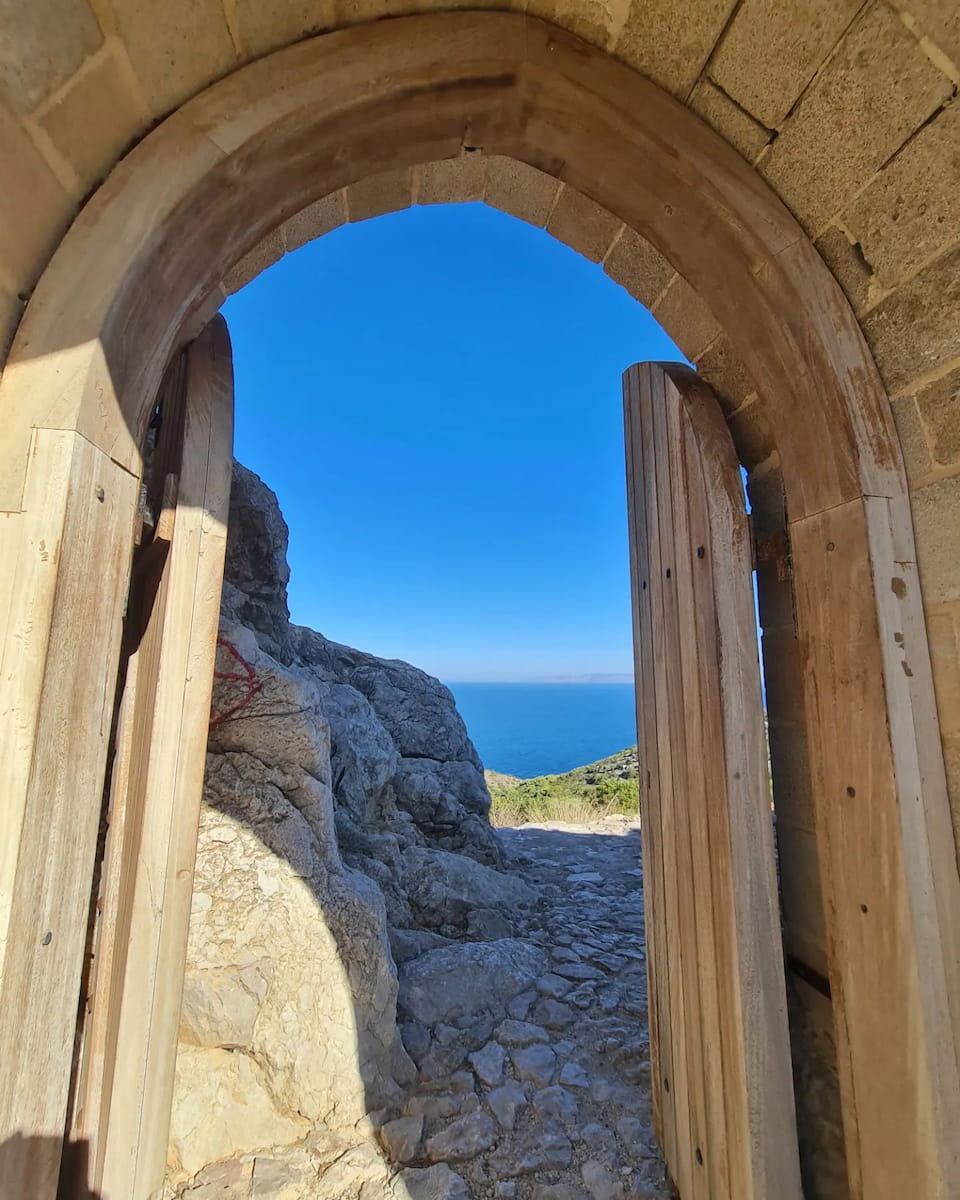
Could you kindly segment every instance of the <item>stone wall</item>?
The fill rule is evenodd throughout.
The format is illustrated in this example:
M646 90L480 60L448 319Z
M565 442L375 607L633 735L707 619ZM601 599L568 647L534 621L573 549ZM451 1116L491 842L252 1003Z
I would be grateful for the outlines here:
M956 95L960 74L960 18L953 0L805 0L785 6L752 0L677 5L676 0L604 0L582 5L563 0L508 0L498 6L554 21L639 70L698 113L737 149L786 202L808 232L851 300L891 396L910 480L944 745L957 824L960 818L960 442L960 144ZM311 34L388 15L455 7L440 0L275 3L246 0L171 0L161 11L138 0L47 0L5 6L0 76L0 152L6 167L0 205L0 343L7 346L31 291L63 232L86 198L130 145L186 99L243 64ZM469 155L369 179L313 205L277 231L225 280L229 292L283 254L338 225L416 204L479 199L541 226L597 263L647 305L723 396L742 460L759 479L778 470L777 455L758 398L704 304L643 239L572 189L512 160Z
M517 877L499 872L503 852L488 822L489 797L478 758L447 688L407 663L378 659L288 623L286 605L286 528L273 495L252 472L234 466L230 531L184 994L169 1159L169 1193L200 1193L270 1162L298 1195L309 1196L326 1152L358 1152L356 1182L388 1189L390 1170L371 1149L371 1121L397 1112L417 1072L397 1033L398 965L446 947L456 959L464 942L510 948L515 916L533 897ZM416 1002L429 1003L429 988Z

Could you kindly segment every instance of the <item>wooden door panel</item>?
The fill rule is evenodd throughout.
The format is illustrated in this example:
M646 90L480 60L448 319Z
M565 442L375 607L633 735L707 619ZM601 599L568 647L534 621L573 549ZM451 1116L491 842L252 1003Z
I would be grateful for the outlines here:
M801 1195L752 582L750 534L736 454L717 402L695 373L677 364L632 366L623 379L636 665L652 1067L657 1132L682 1200L798 1200Z
M164 1172L219 613L232 465L233 383L229 336L223 318L216 318L170 367L159 400L160 427L150 477L159 516L151 540L136 555L126 631L126 672L118 714L98 923L70 1140L85 1148L82 1161L64 1170L61 1197L85 1196L87 1186L107 1200L145 1200L161 1187Z

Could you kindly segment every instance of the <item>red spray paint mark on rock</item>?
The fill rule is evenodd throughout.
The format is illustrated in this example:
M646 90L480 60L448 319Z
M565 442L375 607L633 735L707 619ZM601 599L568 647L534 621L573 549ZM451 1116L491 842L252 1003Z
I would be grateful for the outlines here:
M241 685L241 695L239 700L224 712L220 714L212 713L209 725L211 731L217 728L229 719L235 716L249 704L255 695L261 691L262 685L257 679L253 666L243 657L232 643L224 638L218 636L217 645L225 649L237 663L238 670L234 672L214 671L215 680L234 682Z

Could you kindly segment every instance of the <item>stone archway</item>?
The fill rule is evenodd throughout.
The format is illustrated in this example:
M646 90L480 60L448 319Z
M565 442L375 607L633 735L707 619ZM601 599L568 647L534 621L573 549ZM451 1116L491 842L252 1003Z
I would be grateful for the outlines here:
M86 902L106 752L102 718L91 733L90 713L106 713L112 693L142 436L163 370L191 311L202 307L223 272L287 219L324 195L383 172L456 156L469 146L525 163L568 183L654 244L713 313L752 378L781 461L790 531L805 688L804 722L814 771L817 840L827 899L832 982L840 1003L842 1084L852 1184L873 1197L890 1185L883 1149L898 1141L905 1171L936 1196L956 1185L947 1134L960 1118L956 1052L958 884L902 463L886 399L855 318L812 245L784 207L730 147L656 87L568 34L528 17L464 13L405 18L347 30L292 47L236 73L180 109L126 158L74 224L36 289L0 387L5 414L0 479L8 585L5 671L19 715L2 732L12 776L8 805L11 833L0 871L4 939L0 1049L19 1051L42 1065L26 1116L14 1081L3 1079L4 1125L51 1135L61 1129ZM31 931L56 919L56 951L40 957ZM76 753L68 777L62 760L65 743ZM73 642L82 630L87 654L78 662ZM865 929L861 897L869 892L871 924Z

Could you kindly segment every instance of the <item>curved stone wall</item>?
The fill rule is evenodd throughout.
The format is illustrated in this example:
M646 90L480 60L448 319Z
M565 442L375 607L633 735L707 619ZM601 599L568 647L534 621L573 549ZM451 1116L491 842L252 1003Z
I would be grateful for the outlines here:
M939 707L955 814L960 803L960 446L960 111L955 101L960 74L960 17L952 0L849 0L775 5L766 0L706 0L683 6L672 0L509 0L495 5L381 0L171 0L159 10L141 0L50 0L11 7L4 17L6 52L0 55L0 152L6 167L0 205L0 337L7 346L35 282L72 217L129 146L183 101L244 63L312 34L381 17L449 8L503 7L550 20L630 64L688 105L727 139L782 197L811 236L851 301L891 396L910 481ZM725 340L685 283L592 203L505 159L475 164L468 157L364 182L313 208L260 249L262 262L322 230L328 222L374 215L403 205L477 196L537 223L596 260L647 304L738 414L733 426L744 461L753 467L770 456L770 440Z

